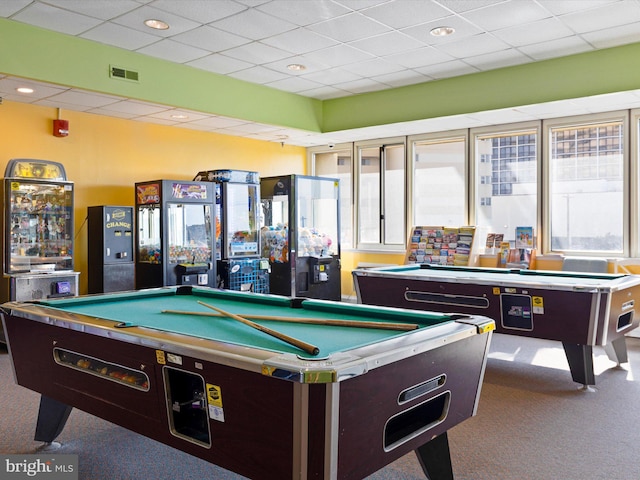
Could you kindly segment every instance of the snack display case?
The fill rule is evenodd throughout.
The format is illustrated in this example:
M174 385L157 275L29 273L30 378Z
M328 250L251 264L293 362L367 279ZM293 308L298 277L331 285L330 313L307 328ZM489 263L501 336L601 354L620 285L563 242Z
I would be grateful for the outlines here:
M13 159L8 162L2 187L3 206L2 211L4 232L2 236L3 268L1 300L29 301L55 297L78 295L78 272L73 272L74 226L73 218L74 198L74 184L67 180L63 165L53 161L30 159Z
M257 172L224 169L198 172L194 180L212 182L215 187L217 217L220 227L217 231L216 240L218 288L269 294L268 261L260 258L261 253L259 229L260 180Z
M262 256L269 259L270 267L270 289L272 293L290 296L340 301L341 296L339 226L339 179L299 175L286 175L278 177L261 178L261 202L263 211L264 223L261 231L263 252Z
M215 197L212 183L177 180L156 180L135 183L136 199L136 233L135 237L136 251L135 273L137 289L179 285L215 286L216 271L214 242L216 221L214 203Z

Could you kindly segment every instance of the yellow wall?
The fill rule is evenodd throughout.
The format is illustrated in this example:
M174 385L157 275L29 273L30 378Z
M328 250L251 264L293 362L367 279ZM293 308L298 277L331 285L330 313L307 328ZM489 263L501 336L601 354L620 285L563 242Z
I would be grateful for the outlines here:
M52 122L57 116L57 109L5 101L0 107L0 168L3 175L7 161L13 158L32 158L58 161L64 165L69 180L75 183L75 270L80 272L80 293L87 293L87 229L85 221L88 205L113 205L132 206L134 202L134 182L163 179L192 180L198 171L225 168L256 171L263 177L287 174L306 174L306 154L304 148L174 127L170 127L71 111L62 111L61 118L68 120L70 132L68 137L61 138L52 136Z

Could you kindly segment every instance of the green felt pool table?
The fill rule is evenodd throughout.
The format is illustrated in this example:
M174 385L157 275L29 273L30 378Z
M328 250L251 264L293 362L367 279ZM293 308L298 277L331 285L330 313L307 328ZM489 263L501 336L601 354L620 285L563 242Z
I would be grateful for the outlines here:
M609 358L619 364L627 361L625 335L640 324L640 275L603 274L563 271L546 271L414 264L370 269L355 269L353 275L359 302L364 304L436 311L484 315L496 320L496 332L500 333L560 341L565 351L573 380L583 385L584 390L595 384L593 361L593 346L603 346Z
M53 442L60 433L73 406L248 477L258 479L363 478L414 449L426 473L432 480L453 478L446 431L476 412L494 322L485 316L454 315L192 287L164 288L26 303L8 302L0 308L17 383L42 394L35 440ZM350 325L330 325L350 321Z

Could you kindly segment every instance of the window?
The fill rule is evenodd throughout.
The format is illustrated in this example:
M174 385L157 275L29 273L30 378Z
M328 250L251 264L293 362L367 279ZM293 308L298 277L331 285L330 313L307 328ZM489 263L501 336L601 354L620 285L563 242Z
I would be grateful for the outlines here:
M475 210L473 224L486 226L490 232L503 233L505 241L515 241L515 231L517 226L530 226L537 228L538 193L539 137L539 126L537 122L519 127L515 124L509 132L500 127L472 130L474 141L474 166Z
M389 246L404 247L406 241L405 212L406 197L405 192L405 147L404 138L396 141L391 141L387 144L368 142L356 146L358 161L358 196L357 200L358 210L357 220L358 247Z
M353 170L352 153L351 147L348 148L336 146L327 151L312 151L312 167L313 175L323 177L335 178L339 180L340 224L340 242L341 248L352 248L353 244L352 213L352 174Z
M413 148L413 179L412 197L413 225L431 226L455 226L467 224L466 195L466 179L465 174L467 143L466 132L452 138L438 138L431 135L415 139L412 144ZM482 176L481 183L490 183L491 176Z
M627 114L610 114L582 119L549 121L545 125L548 142L547 174L548 178L549 246L551 251L597 253L623 253L625 249L625 222L627 207L624 178L627 165L625 161L627 121Z

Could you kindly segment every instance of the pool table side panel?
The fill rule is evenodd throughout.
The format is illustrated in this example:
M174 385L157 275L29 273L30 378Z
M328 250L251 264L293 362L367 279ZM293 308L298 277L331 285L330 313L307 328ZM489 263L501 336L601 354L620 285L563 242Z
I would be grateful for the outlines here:
M443 283L431 280L403 278L394 276L384 277L369 275L359 275L355 277L358 287L359 301L365 304L426 310L430 311L462 313L472 315L482 315L494 319L496 323L496 332L554 340L567 341L579 344L591 344L594 336L590 326L595 315L593 298L595 294L591 292L572 292L570 297L567 292L559 291L515 288L511 293L542 297L544 301L544 314L533 314L533 330L507 328L503 325L499 294L494 293L493 287L481 284L455 283ZM486 307L482 308L463 305L413 301L407 300L405 296L406 291L433 293L486 299ZM558 327L558 323L562 323L561 336ZM500 293L505 293L504 288L499 288Z
M210 448L202 447L170 433L161 367L157 363L154 349L59 327L18 317L5 316L17 383L25 387L61 402L251 478L290 478L293 450L291 434L293 421L292 414L292 383L267 377L257 373L182 356L183 365L178 368L204 376L205 382L221 386L225 423L209 419L212 444ZM145 392L57 364L52 356L54 346L106 360L137 370L144 364L144 371L150 376L150 390ZM197 361L203 368L194 367Z
M371 371L340 383L340 392L338 477L346 479L361 479L417 448L475 414L479 390L481 386L490 334L483 334L470 337ZM450 391L450 403L442 421L386 452L384 446L384 433L388 419ZM444 384L401 405L398 401L399 394L404 390L442 375L446 376Z

